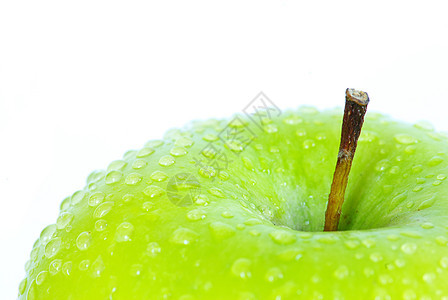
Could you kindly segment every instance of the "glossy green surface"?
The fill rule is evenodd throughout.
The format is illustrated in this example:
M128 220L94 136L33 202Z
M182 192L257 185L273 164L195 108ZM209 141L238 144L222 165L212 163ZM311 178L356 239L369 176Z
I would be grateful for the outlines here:
M444 299L448 299L448 234L447 137L434 131L425 123L414 125L403 124L374 113L367 114L350 177L339 232L326 233L322 232L327 199L334 170L339 143L342 110L319 112L311 108L302 108L295 111L287 111L277 118L264 120L262 129L250 120L235 119L194 122L186 130L170 130L163 141L150 141L143 149L127 152L123 159L111 163L107 171L96 171L88 177L87 186L64 200L56 223L45 228L32 250L30 260L26 265L27 275L19 289L19 299L337 299Z

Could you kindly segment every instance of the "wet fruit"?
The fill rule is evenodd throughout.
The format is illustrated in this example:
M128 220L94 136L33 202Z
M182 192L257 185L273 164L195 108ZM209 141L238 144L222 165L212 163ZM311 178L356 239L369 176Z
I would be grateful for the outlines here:
M259 123L240 115L228 120L211 120L192 123L187 129L169 131L162 141L150 141L141 149L127 152L122 159L112 162L106 171L96 171L89 175L86 186L62 202L60 214L35 243L26 266L26 277L19 286L19 299L302 299L448 299L448 188L446 180L448 172L448 138L424 123L414 125L404 124L378 114L367 114L350 177L338 232L323 232L325 212L339 144L342 110L321 111L304 107L297 110L284 111L279 117L263 117Z

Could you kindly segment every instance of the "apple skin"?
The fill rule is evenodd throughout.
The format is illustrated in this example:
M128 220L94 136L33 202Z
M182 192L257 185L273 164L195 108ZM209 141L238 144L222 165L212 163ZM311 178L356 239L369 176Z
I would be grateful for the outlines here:
M409 125L372 112L367 114L350 176L338 232L323 232L324 216L339 145L342 109L319 111L309 107L301 107L260 123L242 116L227 120L198 121L181 130L169 130L162 141L149 141L143 149L127 152L122 160L112 162L107 171L95 171L88 178L86 187L63 200L57 223L45 228L34 246L26 266L26 277L19 286L19 299L347 299L448 299L448 187L446 183L448 138L444 134L434 132L426 123ZM220 161L232 160L212 170L208 165L213 156L226 155ZM235 129L246 137L251 136L250 142L237 143L238 135L222 135Z

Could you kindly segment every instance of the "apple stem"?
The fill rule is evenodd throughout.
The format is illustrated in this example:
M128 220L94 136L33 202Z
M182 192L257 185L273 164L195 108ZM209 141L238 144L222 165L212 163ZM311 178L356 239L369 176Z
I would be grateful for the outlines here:
M324 231L337 231L338 227L348 179L358 140L364 120L364 118L369 100L367 93L353 89L346 89L346 100L342 127L341 138L337 162L330 191L328 204L325 216L325 220Z

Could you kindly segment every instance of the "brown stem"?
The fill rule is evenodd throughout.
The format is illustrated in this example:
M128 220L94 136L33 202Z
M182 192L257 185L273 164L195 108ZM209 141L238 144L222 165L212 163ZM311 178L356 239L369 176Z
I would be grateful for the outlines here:
M353 89L346 89L346 101L343 120L340 145L337 162L331 187L327 209L325 215L325 222L324 231L337 231L347 184L351 166L356 149L357 143L361 130L369 101L367 93Z

